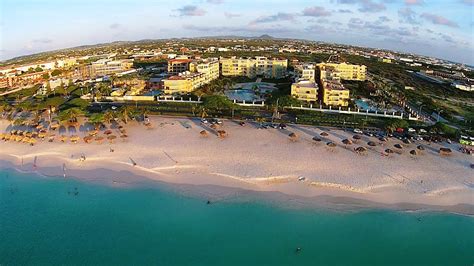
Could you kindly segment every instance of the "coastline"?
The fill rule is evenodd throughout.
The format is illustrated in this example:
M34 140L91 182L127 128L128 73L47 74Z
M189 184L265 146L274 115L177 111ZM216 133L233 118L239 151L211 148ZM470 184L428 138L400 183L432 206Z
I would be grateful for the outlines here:
M376 150L370 150L368 155L360 156L338 143L334 138L342 139L351 134L340 130L330 130L328 139L338 144L335 150L328 150L323 143L317 144L311 143L311 137L322 130L314 127L293 126L286 131L297 132L299 138L297 142L289 141L286 132L274 129L258 130L249 125L242 127L231 121L226 121L223 127L231 135L223 140L211 135L205 138L199 135L199 131L208 128L190 119L153 117L152 121L156 128L149 130L136 124L127 126L131 136L127 142L118 141L112 144L58 143L40 142L33 147L16 143L1 143L0 168L10 168L29 172L33 170L33 160L37 159L36 173L62 178L64 164L66 176L86 180L105 180L109 184L118 186L124 182L152 180L176 186L194 187L209 197L228 197L240 193L256 193L271 199L297 202L296 205L326 207L346 209L381 208L412 211L417 210L442 211L474 215L474 191L465 183L474 181L468 176L471 171L466 165L473 159L455 151L453 156L446 158L427 153L419 158L410 157L407 150L390 158L381 157ZM412 177L420 175L424 182L420 183ZM81 154L88 156L84 162L79 160ZM138 162L136 166L131 165L130 158ZM305 176L305 181L297 181L300 176ZM301 162L309 154L314 157ZM192 123L191 128L185 127L184 123ZM282 168L275 163L288 164ZM243 146L253 141L256 145ZM114 147L113 154L107 150ZM6 128L4 120L1 125Z

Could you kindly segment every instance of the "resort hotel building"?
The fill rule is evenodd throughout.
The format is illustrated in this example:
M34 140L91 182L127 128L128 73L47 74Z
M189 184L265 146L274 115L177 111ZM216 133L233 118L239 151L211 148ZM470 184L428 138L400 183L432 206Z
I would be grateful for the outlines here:
M301 79L297 82L292 84L291 87L291 95L297 99L303 101L312 102L316 102L318 99L318 86L315 82L315 81Z
M321 63L317 65L320 69L328 67L333 69L335 72L339 73L339 76L341 80L345 80L364 81L366 80L366 66L364 65L356 65L344 63Z
M250 78L254 78L260 76L267 78L281 78L286 77L288 61L285 59L267 59L266 57L244 58L221 58L191 59L186 57L173 59L168 61L168 72L171 76L163 80L163 88L165 94L184 94L189 93L203 85L207 84L216 79L222 74L222 76L246 76Z
M182 59L174 59L169 61L168 69L173 75L163 80L163 88L165 94L184 94L189 93L202 86L211 82L219 77L219 60L216 58L208 58L200 60ZM182 72L174 74L178 70Z
M332 106L338 106L347 107L349 103L350 96L349 94L349 90L345 88L341 82L337 80L321 80L322 86L323 88L322 101L325 105Z
M312 64L300 64L295 66L295 71L297 78L297 82L292 84L291 91L292 96L299 100L310 102L317 102L318 100L328 106L341 106L345 107L349 105L350 94L348 89L345 88L341 82L341 80L349 80L362 81L366 80L366 66L360 65L355 65L344 63L321 63L316 65ZM321 90L318 94L318 85L314 82L318 79ZM317 77L316 66L319 71L319 79L315 78Z
M284 78L287 74L288 59L282 59L261 57L245 58L240 58L234 57L226 58L220 57L221 72L222 76L245 76L250 78L254 78L260 76L267 78L277 78L275 79Z

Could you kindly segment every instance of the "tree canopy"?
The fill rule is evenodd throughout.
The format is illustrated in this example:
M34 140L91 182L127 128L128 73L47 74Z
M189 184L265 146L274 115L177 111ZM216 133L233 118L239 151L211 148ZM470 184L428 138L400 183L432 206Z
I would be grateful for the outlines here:
M210 110L217 110L219 111L227 109L229 110L233 108L235 108L235 104L229 99L225 96L217 95L211 95L209 96L205 96L203 99L203 107Z

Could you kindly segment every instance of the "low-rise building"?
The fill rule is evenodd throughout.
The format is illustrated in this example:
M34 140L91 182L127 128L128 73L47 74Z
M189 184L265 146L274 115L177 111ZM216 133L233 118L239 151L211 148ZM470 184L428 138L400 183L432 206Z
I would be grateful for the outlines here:
M300 100L310 102L316 102L318 98L318 86L314 81L306 80L300 80L297 82L292 84L291 89L291 95L297 99Z

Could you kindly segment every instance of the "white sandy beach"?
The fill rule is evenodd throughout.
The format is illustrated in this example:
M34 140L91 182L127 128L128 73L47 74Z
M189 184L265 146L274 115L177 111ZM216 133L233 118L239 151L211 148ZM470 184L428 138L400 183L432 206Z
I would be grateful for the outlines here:
M383 144L374 137L363 136L358 142L346 147L340 140L352 137L353 133L298 125L289 125L286 130L274 129L258 129L252 124L241 126L235 121L225 121L221 128L229 134L225 139L218 138L214 130L195 119L152 117L153 129L148 129L134 121L125 126L130 137L125 141L118 139L113 143L68 143L40 141L34 146L12 142L0 142L0 167L8 167L10 162L19 167L27 165L31 168L36 156L37 171L47 170L51 174L62 176L64 163L67 175L82 178L104 177L103 169L126 171L152 179L172 183L200 185L213 185L259 191L278 191L288 195L311 197L325 195L349 197L387 204L406 203L446 206L461 204L474 205L474 176L469 164L474 163L474 157L457 152L456 145L442 144L451 148L454 152L449 156L438 155L439 144L423 142L405 144L401 154L382 155L382 151L388 148L396 150L393 145L402 142L393 138ZM414 157L408 153L421 143L426 149ZM352 148L362 146L369 148L366 155L357 155ZM1 132L6 132L8 121L0 121ZM291 141L287 135L292 132L298 135L297 141ZM326 146L327 141L334 141L338 146L332 149ZM203 137L199 132L204 129L209 131L208 137ZM366 145L369 140L377 142L376 148ZM318 135L324 130L330 134L326 138ZM321 142L312 141L313 136L322 138ZM78 160L83 153L87 157L85 161ZM132 165L130 158L137 162L136 166ZM304 177L305 181L299 181L298 177ZM106 176L112 180L115 176Z

